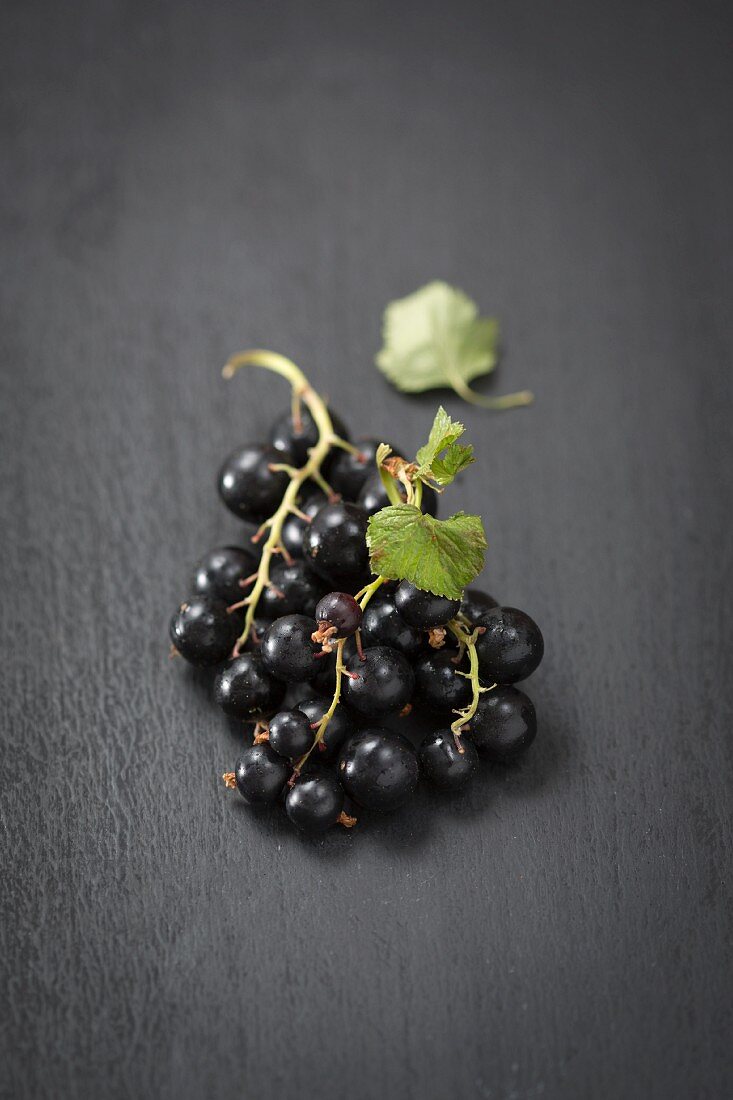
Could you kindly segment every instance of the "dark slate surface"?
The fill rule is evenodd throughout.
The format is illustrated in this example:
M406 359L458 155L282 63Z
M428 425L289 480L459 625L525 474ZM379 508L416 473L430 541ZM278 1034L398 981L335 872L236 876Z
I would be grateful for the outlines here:
M728 4L231 3L95 3L6 3L3 16L2 329L2 863L2 1097L412 1098L713 1100L730 1094L729 754L731 417L731 19ZM496 416L462 407L482 464L453 494L455 505L484 513L491 544L486 587L541 621L548 655L530 687L543 723L534 752L514 771L485 773L468 796L449 803L420 795L411 812L315 843L296 837L278 817L253 815L217 779L236 756L237 741L194 678L167 662L166 623L197 553L236 533L212 491L216 465L229 448L260 433L288 396L263 374L225 386L218 368L232 349L262 343L294 355L357 429L418 444L437 402L396 396L371 367L383 304L437 275L459 283L502 318L508 354L490 392L531 386L538 397L533 410Z

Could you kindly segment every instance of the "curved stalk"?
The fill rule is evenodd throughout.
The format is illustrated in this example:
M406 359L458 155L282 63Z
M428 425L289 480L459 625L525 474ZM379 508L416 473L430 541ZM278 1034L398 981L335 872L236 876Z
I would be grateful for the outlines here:
M226 379L232 378L239 369L248 366L260 367L278 374L289 382L293 391L293 411L294 415L301 399L305 402L318 429L318 441L309 454L308 462L299 469L287 467L290 482L274 515L268 519L260 530L269 530L269 534L264 544L256 581L244 603L247 607L244 628L234 648L233 656L237 656L249 636L261 594L270 583L269 569L273 554L282 552L282 527L289 513L297 514L296 502L302 485L311 477L331 495L331 490L320 474L320 468L331 447L341 442L334 432L329 412L323 400L311 386L302 371L288 357L263 349L253 349L232 356L221 372Z
M368 585L363 588L356 594L355 598L359 603L361 610L364 611L376 591L386 582L387 578L381 575L379 575Z
M378 470L382 484L389 500L390 504L397 506L401 505L403 501L399 493L395 480L391 475L384 467L379 465Z
M321 475L320 468L330 449L335 446L357 454L359 449L336 436L327 407L321 398L312 388L303 372L290 360L281 354L263 349L253 349L232 356L223 369L223 376L229 380L239 369L249 366L257 366L278 374L289 382L292 388L292 412L294 423L299 420L301 399L307 405L318 429L318 442L310 451L308 461L302 468L296 469L286 464L276 464L288 474L290 481L278 509L261 527L255 538L269 531L267 539L263 546L261 560L252 590L239 606L247 606L243 631L234 648L234 657L238 654L250 634L258 602L263 590L270 584L269 572L272 555L283 552L282 528L288 514L303 515L297 507L298 492L306 480L311 479L320 485L329 496L333 492ZM319 722L313 744L306 754L296 763L293 773L294 782L312 752L323 740L327 728L340 701L343 676L349 674L342 663L345 640L338 640L336 647L336 685L330 705ZM362 611L385 579L379 576L359 593Z
M313 745L303 757L295 764L294 773L296 778L310 755L321 741L340 701L343 675L351 676L343 663L343 651L346 639L339 639L336 644L336 659L335 663L336 681L334 692L330 706L321 719L317 729ZM374 594L386 579L380 575L372 582L360 591L355 598L360 601L360 606L363 612Z
M479 394L470 387L456 370L448 368L446 372L451 386L463 399L472 404L486 408L497 410L504 410L517 407L527 406L533 402L535 396L529 391L525 390L497 397Z
M311 754L323 740L327 728L340 701L342 680L344 674L349 675L343 664L343 651L346 639L339 639L336 645L336 683L333 697L328 709L322 717L318 725L313 743L309 750L298 760L294 767L290 783L294 783Z
M446 625L456 638L460 648L465 649L469 656L469 672L465 673L457 671L456 674L462 676L470 681L472 688L472 699L468 707L453 712L458 716L450 726L459 753L464 751L460 738L463 730L473 717L477 709L481 694L485 693L495 688L496 684L486 687L480 684L478 659L475 643L478 636L482 631L480 627L474 630L467 629L461 621L454 619Z

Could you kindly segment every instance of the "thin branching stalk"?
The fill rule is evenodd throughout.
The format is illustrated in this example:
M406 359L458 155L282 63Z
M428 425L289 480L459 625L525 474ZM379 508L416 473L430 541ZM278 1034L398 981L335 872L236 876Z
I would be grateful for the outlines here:
M223 369L223 376L230 379L240 369L249 366L260 367L275 372L287 380L292 387L293 417L299 416L300 400L306 404L318 429L317 444L310 450L308 460L304 466L297 469L286 464L278 464L278 468L286 472L291 479L277 511L263 524L255 538L268 532L254 585L244 602L247 608L243 630L235 646L234 655L238 655L250 634L261 594L270 584L270 566L273 555L277 553L285 555L282 539L282 527L289 514L302 514L297 507L298 495L304 483L310 479L316 482L329 497L333 496L332 490L321 474L321 466L333 446L340 446L350 450L352 446L336 436L326 404L309 383L305 375L291 360L277 353L261 349L254 349L233 355Z
M460 739L463 729L469 724L477 709L482 694L496 688L496 683L488 687L480 684L478 657L475 643L478 636L482 632L481 628L472 629L466 626L458 617L447 624L448 629L454 634L459 646L459 655L467 651L469 658L469 672L455 673L469 680L472 688L472 698L470 704L466 707L453 712L458 716L451 725L451 729L458 751L463 753L464 749Z

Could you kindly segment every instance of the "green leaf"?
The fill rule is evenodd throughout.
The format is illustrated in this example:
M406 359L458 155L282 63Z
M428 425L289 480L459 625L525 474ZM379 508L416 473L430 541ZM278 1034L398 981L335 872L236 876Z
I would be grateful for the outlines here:
M421 479L433 481L441 485L448 485L459 472L474 461L472 447L459 444L455 441L466 431L462 423L452 420L441 406L436 414L427 444L418 450L416 460L418 467L416 476Z
M432 479L441 485L450 484L458 473L475 461L473 454L473 447L469 445L453 444L446 452L444 456L433 461L431 468Z
M492 372L497 363L499 328L496 319L479 317L478 307L466 294L442 281L433 281L407 297L391 302L385 309L383 321L383 347L376 357L376 365L396 387L404 392L422 392L437 387L450 386L467 401L493 408L506 408L531 402L533 396L525 391L500 398L491 398L476 394L469 386L470 380Z
M423 513L413 505L401 504L383 509L370 517L367 534L372 572L394 580L407 579L421 589L452 599L460 599L463 589L482 571L487 544L480 517L460 513L441 521Z
M453 375L458 373L464 382L494 370L497 360L498 323L492 319L479 320L477 306L467 295L443 282L435 280L407 297L388 304L384 316L384 346L377 357L377 365L396 386L406 392L422 392L428 389L452 384Z
M381 467L382 463L387 459L392 452L392 448L388 444L380 443L377 449L375 458L377 467Z
M464 424L452 419L442 406L439 406L431 428L427 444L420 448L417 453L416 458L418 465L429 467L440 451L454 442L465 432Z

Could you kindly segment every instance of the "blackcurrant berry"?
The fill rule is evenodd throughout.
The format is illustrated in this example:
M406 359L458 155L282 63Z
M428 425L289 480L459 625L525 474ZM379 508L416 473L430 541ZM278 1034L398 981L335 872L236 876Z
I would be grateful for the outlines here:
M408 624L397 611L393 593L384 593L380 590L379 594L371 600L364 611L361 629L362 640L365 646L385 645L395 649L412 659L426 647L427 639L424 632Z
M289 458L271 447L256 444L244 446L231 453L224 462L219 472L218 485L220 495L227 508L241 519L259 523L269 517L277 510L289 482L287 472L270 470L270 464L287 462Z
M359 456L341 449L335 454L329 467L328 478L330 486L347 501L355 501L368 477L374 473L376 453L381 441L374 439L361 439L356 444L359 448ZM400 453L397 448L392 447L393 453Z
M400 614L412 626L426 629L431 627L443 625L455 617L460 607L460 601L446 598L418 588L408 580L402 580L398 586L395 595L395 604Z
M381 715L400 711L411 701L415 680L412 668L403 654L396 650L385 646L365 648L363 658L354 655L346 665L349 672L357 675L344 677L344 701L355 710L366 715Z
M338 776L346 792L356 802L369 810L386 811L396 809L408 799L417 785L419 771L417 757L411 743L402 735L375 727L362 730L351 736L341 750L338 766Z
M357 587L369 577L369 555L366 539L368 517L364 510L353 504L335 503L322 508L304 532L303 541L303 551L305 559L318 574L326 580L351 588Z
M482 695L477 710L470 722L467 733L479 752L496 761L507 762L514 759L529 747L535 738L537 729L535 706L526 694L510 685L500 685Z
M191 596L172 617L169 630L171 640L176 650L191 664L201 667L219 664L229 656L238 637L237 622L227 611L227 606L223 601L207 596Z
M318 602L315 612L315 617L322 634L328 632L330 639L343 639L354 634L361 624L363 615L362 611L358 603L352 595L342 592L331 592L326 595Z
M485 632L479 636L476 642L476 651L482 678L490 682L503 683L512 683L525 679L536 669L542 658L544 650L543 636L537 624L523 611L509 607L498 607L482 613L476 625L485 627Z
M459 671L467 671L467 664L464 660L457 666L452 659L456 656L455 649L428 650L419 656L414 663L415 685L414 699L416 706L429 710L448 712L463 708L471 702L472 690L470 683Z
M287 794L285 805L286 812L291 821L301 830L308 833L321 833L337 823L343 810L344 802L344 791L337 779L332 773L319 771L301 776Z
M498 606L498 602L491 596L481 590L474 588L468 588L464 591L460 606L460 611L471 623L475 623L484 612Z
M324 734L323 738L311 756L321 762L327 763L334 759L343 743L349 734L353 732L354 726L353 720L344 707L337 706ZM309 698L298 703L296 708L305 715L312 726L320 722L330 705L321 698ZM318 730L312 729L313 737Z
M315 732L311 727L310 720L302 710L297 709L279 711L269 722L269 743L278 755L288 758L297 759L306 754L313 744Z
M227 604L238 602L246 595L246 591L240 583L257 571L257 561L254 555L244 548L228 546L212 550L202 557L194 568L192 580L192 591L222 600Z
M364 483L357 499L357 503L370 515L389 506L391 502L383 485L379 471L374 471L369 474ZM437 515L437 494L428 486L424 486L421 507L423 512L433 516ZM395 481L397 489L403 501L406 500L406 491L403 485Z
M316 656L322 648L311 637L316 630L315 620L302 615L293 614L277 618L264 634L261 647L262 658L267 669L272 675L286 682L297 682L307 680L315 674L318 661Z
M262 714L270 713L281 705L285 692L285 686L267 671L260 656L254 653L244 653L230 661L221 671L216 679L214 692L215 700L229 716L246 719Z
M318 428L307 406L301 406L300 427L295 426L290 412L284 414L273 423L269 435L269 439L273 449L290 456L284 460L299 468L306 464L309 456L307 452L317 444L319 436ZM338 416L329 410L332 423L335 434L345 440L349 439L348 430Z
M296 560L289 564L279 560L270 567L270 585L262 593L257 608L265 617L273 619L292 614L300 614L313 615L316 605L324 590L324 585L305 564L302 560Z
M303 534L309 522L291 513L283 523L281 534L281 542L292 558L302 558L303 552ZM317 491L298 504L299 510L311 520L315 517L319 510L328 503L326 496L321 491Z
M457 747L453 733L450 729L441 729L427 735L419 748L418 757L422 772L431 783L440 789L454 791L463 788L469 781L478 768L478 756L475 746L469 741L461 739L462 753Z
M276 754L268 744L263 742L252 746L244 751L236 766L235 773L236 785L243 798L250 804L271 803L277 801L284 789L290 775L290 768L284 759Z

